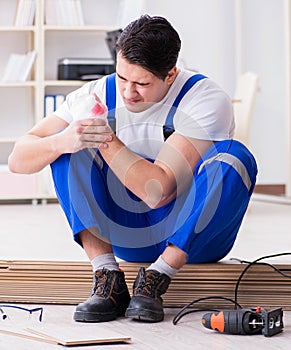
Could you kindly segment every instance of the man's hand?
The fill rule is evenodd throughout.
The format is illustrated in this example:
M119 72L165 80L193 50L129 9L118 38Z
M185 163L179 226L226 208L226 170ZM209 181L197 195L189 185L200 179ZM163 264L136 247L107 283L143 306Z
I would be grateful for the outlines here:
M85 148L96 148L105 149L109 146L106 144L112 140L112 131L105 120L101 118L90 118L73 122L70 125L59 117L53 115L42 119L42 121L34 126L29 132L18 140L15 145L13 151L9 157L9 165L10 171L17 173L24 173L28 174L37 172L41 170L46 166L54 161L61 155L65 153L74 153Z
M58 142L58 148L62 150L61 154L62 153L74 153L81 150L85 148L108 148L107 142L111 142L113 132L112 130L105 120L97 117L98 118L91 118L80 120L75 121L70 124L66 129L59 133Z

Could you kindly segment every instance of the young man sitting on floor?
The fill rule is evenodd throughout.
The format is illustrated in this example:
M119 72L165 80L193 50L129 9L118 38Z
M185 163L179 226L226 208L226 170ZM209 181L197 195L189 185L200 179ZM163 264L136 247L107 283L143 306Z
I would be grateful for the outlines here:
M94 272L94 286L88 299L77 306L74 316L75 321L94 322L110 321L121 315L138 320L156 322L163 320L164 315L161 295L166 292L171 280L184 264L214 262L223 258L232 248L245 213L255 184L257 169L255 160L246 147L233 139L234 131L234 121L231 101L221 88L209 78L177 67L176 64L181 44L178 33L165 18L145 15L131 23L122 31L117 43L117 55L116 74L88 83L68 95L62 106L52 115L45 118L17 141L9 160L10 170L19 173L35 173L51 163L52 172L57 195L72 230L75 239L84 249L92 264ZM147 269L141 267L135 280L131 299L125 280L124 272L120 270L116 257L131 262L151 263ZM94 95L99 104L95 107L96 117L78 115L76 104L83 95Z

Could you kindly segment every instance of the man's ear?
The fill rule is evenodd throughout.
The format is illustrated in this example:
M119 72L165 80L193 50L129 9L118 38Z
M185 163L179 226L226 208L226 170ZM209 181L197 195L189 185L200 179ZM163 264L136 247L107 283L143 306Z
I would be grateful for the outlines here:
M176 66L174 66L168 73L167 78L166 76L166 81L170 86L173 83L177 75L178 71Z

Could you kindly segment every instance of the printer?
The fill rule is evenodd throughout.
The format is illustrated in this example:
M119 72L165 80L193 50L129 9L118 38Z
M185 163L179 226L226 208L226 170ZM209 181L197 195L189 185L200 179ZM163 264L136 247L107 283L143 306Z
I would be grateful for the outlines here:
M58 80L91 80L98 79L105 75L112 74L115 70L115 64L113 60L109 59L104 59L82 58L63 58L58 61Z
M121 32L121 28L117 30L107 32L106 38L105 39L111 55L111 58L106 59L98 58L63 58L58 60L57 80L91 80L98 79L115 71L116 57L116 41L118 37Z

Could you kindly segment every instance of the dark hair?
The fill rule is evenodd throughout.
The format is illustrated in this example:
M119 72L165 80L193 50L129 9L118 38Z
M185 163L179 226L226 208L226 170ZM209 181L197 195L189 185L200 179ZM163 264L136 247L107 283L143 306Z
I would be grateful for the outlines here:
M181 41L177 32L165 18L157 16L152 17L148 15L144 15L132 22L123 30L118 39L116 44L116 48L128 62L139 65L152 73L159 78L163 80L165 79L168 73L176 64L181 45Z

